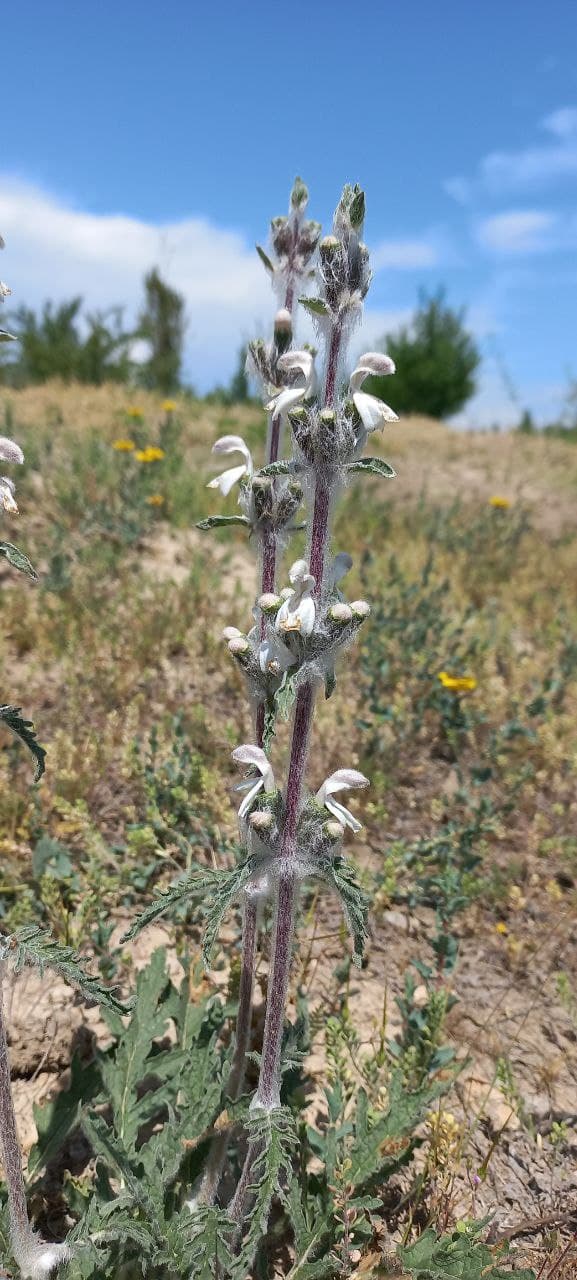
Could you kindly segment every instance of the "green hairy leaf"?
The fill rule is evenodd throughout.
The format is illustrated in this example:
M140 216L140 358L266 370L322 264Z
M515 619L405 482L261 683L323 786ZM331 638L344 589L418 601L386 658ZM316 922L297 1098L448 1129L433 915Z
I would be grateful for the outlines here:
M253 871L253 863L250 859L231 870L219 872L219 881L214 885L211 902L204 906L205 918L205 924L202 949L203 958L206 969L210 968L213 950L220 925L225 914L231 905L239 898L243 888L249 879Z
M283 682L276 692L274 696L277 714L284 720L288 719L296 697L296 684L294 675L287 673Z
M46 751L37 741L33 722L23 718L21 714L21 708L8 704L0 705L0 718L15 735L26 745L36 762L34 781L39 781L45 771L45 765Z
M296 1260L285 1280L331 1280L340 1274L340 1266L333 1254L327 1254L327 1243L334 1234L334 1211L331 1203L322 1203L321 1198L307 1195L307 1187L301 1187L294 1178L289 1189L288 1203L290 1220L294 1238Z
M256 244L256 250L266 270L273 276L275 269L273 263L264 250L260 245Z
M217 1277L231 1274L231 1268L238 1274L234 1265L230 1242L236 1230L236 1224L229 1219L223 1210L213 1207L199 1205L190 1216L189 1239L189 1254L195 1280L213 1280Z
M495 1253L478 1238L489 1222L487 1218L480 1222L461 1222L452 1234L438 1238L433 1228L429 1228L410 1246L399 1246L398 1253L404 1268L416 1280L506 1280L510 1277L520 1280L535 1280L534 1269L504 1270L495 1264Z
M238 525L250 527L250 522L245 516L239 515L213 515L195 523L197 528L204 531L220 527L225 527L233 525Z
M345 918L353 943L353 962L360 967L368 934L367 922L368 918L369 898L358 882L354 868L343 856L337 856L334 861L323 868L323 876L339 895Z
M165 951L160 948L155 951L147 968L140 972L137 979L136 994L131 1020L127 1028L114 1023L110 1024L119 1036L119 1042L115 1057L103 1062L102 1069L103 1082L112 1107L114 1127L120 1141L127 1151L133 1147L143 1120L143 1109L136 1088L149 1072L148 1060L153 1042L165 1034L171 1011L164 998L170 986L167 972ZM145 1100L144 1111L149 1107Z
M33 1178L45 1169L51 1161L57 1157L70 1133L79 1125L84 1107L91 1102L98 1092L100 1081L98 1069L94 1063L86 1064L76 1055L72 1058L70 1083L68 1088L57 1093L56 1097L40 1105L34 1104L33 1110L37 1133L37 1140L28 1158L28 1177Z
M11 543L5 542L0 542L0 555L3 555L11 565L34 580L38 580L38 575L27 556L21 550Z
M307 296L299 298L299 302L312 316L325 316L329 314L328 304L322 298L312 298Z
M294 470L294 463L290 460L280 460L267 464L258 470L257 475L267 477L291 474Z
M116 997L111 989L103 985L100 979L86 972L79 957L73 948L61 944L32 924L23 927L0 944L0 954L11 956L15 973L20 972L27 963L38 968L41 974L48 968L56 972L67 982L79 989L85 997L94 1001L118 1015L123 1015L129 1012L129 1006L123 1003Z
M140 914L133 922L129 929L123 936L122 942L131 941L148 925L153 922L174 906L190 898L199 897L212 893L222 874L227 874L209 868L195 866L188 876L178 881L168 889L160 893Z
M359 231L362 227L365 216L365 193L360 189L356 188L353 197L349 206L349 216L351 225L353 229Z
M246 1123L251 1147L255 1154L252 1166L249 1193L249 1201L252 1205L249 1228L241 1249L239 1275L244 1276L252 1265L260 1240L266 1233L271 1206L275 1197L286 1207L293 1176L292 1160L297 1144L297 1139L292 1115L288 1109L282 1107L270 1112L251 1112Z
M387 478L394 478L396 474L395 470L388 463L381 459L376 457L364 457L352 463L348 464L347 471L351 473L370 473Z

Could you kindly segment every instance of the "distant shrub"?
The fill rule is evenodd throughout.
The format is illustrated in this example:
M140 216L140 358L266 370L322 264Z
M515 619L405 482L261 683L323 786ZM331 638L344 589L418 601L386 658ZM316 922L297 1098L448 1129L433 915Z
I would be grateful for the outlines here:
M471 336L464 327L462 311L455 311L445 305L443 292L439 291L434 297L421 296L421 303L410 326L400 329L397 334L387 335L382 344L397 366L395 382L395 407L399 412L424 414L443 419L457 412L469 401L476 389L475 373L480 363L480 355ZM386 399L388 389L384 378L373 378L365 384L372 393Z

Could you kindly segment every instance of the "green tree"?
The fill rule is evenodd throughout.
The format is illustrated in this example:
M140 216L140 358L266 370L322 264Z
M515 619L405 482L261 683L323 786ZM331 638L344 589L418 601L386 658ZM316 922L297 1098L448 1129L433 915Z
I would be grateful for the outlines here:
M139 336L150 344L151 355L141 368L141 380L148 388L161 390L166 393L175 391L179 387L185 326L184 297L166 284L161 278L157 268L153 268L144 278L145 303L139 319Z
M134 335L123 330L121 308L114 308L108 313L97 312L81 318L82 298L78 296L59 304L46 302L38 314L30 308L22 307L10 317L10 325L19 341L9 351L0 369L0 381L13 386L21 386L43 383L55 376L70 381L97 384L107 381L129 381L133 368L129 355L130 346Z
M247 346L245 345L240 348L237 361L237 366L229 384L227 391L227 397L230 403L247 403L250 399L250 393L248 376L246 370Z
M476 390L475 374L480 362L480 355L471 336L464 327L464 312L451 310L445 303L442 289L435 296L421 295L419 307L410 326L386 337L384 347L395 362L397 371L394 380L394 391L386 378L368 378L364 389L386 400L390 398L396 411L406 413L423 413L440 419L454 414L464 406Z

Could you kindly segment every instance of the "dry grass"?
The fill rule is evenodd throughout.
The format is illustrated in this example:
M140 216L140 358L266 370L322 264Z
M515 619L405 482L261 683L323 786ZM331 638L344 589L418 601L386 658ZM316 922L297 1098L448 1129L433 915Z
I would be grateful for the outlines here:
M375 446L397 469L398 480L350 488L335 530L336 545L357 555L349 593L387 602L393 551L406 581L415 582L432 552L449 622L471 610L466 628L477 639L475 717L457 761L439 749L439 718L430 708L404 737L415 696L416 653L403 650L402 634L390 640L395 677L383 700L395 712L391 721L366 714L367 666L378 651L368 638L363 665L357 653L330 702L319 705L311 780L315 787L334 766L361 763L374 778L358 857L376 899L368 970L355 982L351 1013L363 1042L376 1035L386 986L391 1032L398 1025L393 1002L412 957L428 958L434 915L427 905L400 912L395 894L407 886L391 851L461 816L471 801L470 768L487 758L491 732L517 719L533 733L501 745L497 774L485 789L497 809L526 766L531 771L513 806L482 841L482 867L458 922L461 956L451 984L458 1000L445 1031L460 1057L470 1056L452 1104L458 1139L432 1161L431 1195L438 1221L496 1209L500 1231L531 1218L577 1210L577 1074L575 980L577 673L569 660L561 696L528 721L526 711L550 669L560 680L560 655L577 633L577 448L556 439L458 432L422 419L397 423ZM22 545L43 573L38 587L2 568L4 595L0 643L5 700L23 705L49 751L47 779L34 790L23 755L5 739L0 756L0 909L5 927L38 916L63 936L106 950L103 920L127 918L159 879L183 864L174 831L191 836L200 857L223 856L235 830L229 750L251 733L241 687L217 638L224 623L248 626L255 569L241 537L199 535L189 527L221 501L205 490L210 443L219 433L240 432L256 445L263 421L257 407L226 410L182 398L169 424L157 398L140 392L134 403L121 388L50 387L3 394L7 432L21 441L30 460L20 484L20 527L4 534ZM329 987L342 944L331 904L321 906L307 974L313 1000ZM166 447L166 457L152 474L124 484L132 460L110 448L114 438L129 435ZM43 865L37 846L49 836L70 861ZM487 1177L473 1195L470 1174L486 1161ZM507 512L487 507L493 494L510 499ZM152 485L165 499L158 509L146 504ZM125 415L131 402L143 409L142 422ZM529 527L513 537L524 509ZM32 1077L40 1062L30 1059L22 1069ZM173 734L182 721L187 749ZM456 796L467 777L468 800ZM358 575L365 556L365 587Z

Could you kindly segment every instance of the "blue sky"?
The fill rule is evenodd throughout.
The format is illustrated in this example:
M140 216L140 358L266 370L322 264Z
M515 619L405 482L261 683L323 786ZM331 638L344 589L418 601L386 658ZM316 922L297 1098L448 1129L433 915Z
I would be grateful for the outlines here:
M513 421L525 403L544 421L558 414L569 376L577 374L577 10L573 0L486 0L482 5L453 0L370 1L361 5L294 0L276 5L228 0L206 6L191 0L100 0L99 5L60 0L23 0L3 13L3 123L0 159L0 227L8 244L1 267L18 303L83 293L90 307L125 302L129 317L138 306L140 278L154 261L185 294L188 308L187 372L201 390L230 375L239 343L269 324L272 300L252 248L273 214L284 211L294 173L301 173L311 189L310 214L327 223L344 180L360 181L367 192L366 240L374 251L375 272L360 349L409 317L420 289L446 285L449 301L464 307L484 354L480 393L465 417L473 422Z

